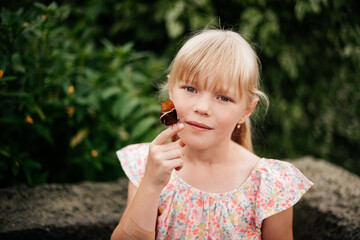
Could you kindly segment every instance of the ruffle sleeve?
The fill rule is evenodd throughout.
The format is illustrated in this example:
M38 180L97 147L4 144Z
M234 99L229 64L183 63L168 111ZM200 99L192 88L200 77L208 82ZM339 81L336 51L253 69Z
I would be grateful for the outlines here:
M267 159L266 161L260 169L260 175L259 180L260 180L258 192L256 198L256 206L255 210L256 218L256 225L260 228L264 219L289 208L296 204L305 192L310 189L313 183L302 174L299 169L298 169L290 163L277 160Z
M140 144L135 144L127 146L117 151L116 154L121 164L122 168L126 175L133 184L137 187L139 187L141 181L144 175L147 160L149 145L148 143L144 143Z

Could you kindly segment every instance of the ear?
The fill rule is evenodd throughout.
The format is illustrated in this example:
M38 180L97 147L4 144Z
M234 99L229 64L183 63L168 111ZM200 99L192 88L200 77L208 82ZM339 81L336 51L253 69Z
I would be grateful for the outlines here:
M244 113L240 119L238 123L241 124L252 114L255 108L259 101L258 97L257 99L256 99L250 104L249 104Z

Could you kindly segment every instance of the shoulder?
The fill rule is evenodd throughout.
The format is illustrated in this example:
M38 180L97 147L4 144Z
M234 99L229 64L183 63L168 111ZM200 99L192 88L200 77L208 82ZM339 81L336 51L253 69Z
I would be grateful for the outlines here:
M283 211L291 207L298 202L304 193L310 189L313 183L302 174L295 166L288 162L274 159L268 159L262 158L257 165L254 178L257 186L256 197L256 206L257 222L260 226L264 219L275 214Z
M273 159L262 158L258 165L258 173L261 177L263 181L269 181L274 183L278 183L280 182L284 184L288 184L292 185L298 183L298 184L305 183L310 187L312 185L311 181L304 176L299 169L298 169L292 164L290 162ZM300 185L296 187L298 187L301 189L305 188ZM278 187L282 186L280 183Z
M144 174L148 155L149 143L141 143L129 145L117 151L116 154L121 164L123 170L126 175L133 184L138 187Z

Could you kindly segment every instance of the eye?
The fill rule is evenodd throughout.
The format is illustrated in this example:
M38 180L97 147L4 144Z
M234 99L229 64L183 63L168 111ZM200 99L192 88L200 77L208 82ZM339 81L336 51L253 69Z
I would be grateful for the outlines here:
M231 101L232 100L227 97L223 96L219 96L218 99L222 101L227 102Z
M192 87L184 87L185 90L189 92L196 93L196 89Z

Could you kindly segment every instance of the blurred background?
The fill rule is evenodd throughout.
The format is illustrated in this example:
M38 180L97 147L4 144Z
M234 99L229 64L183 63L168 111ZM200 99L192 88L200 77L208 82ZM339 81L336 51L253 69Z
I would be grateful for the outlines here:
M270 106L266 115L261 108L253 119L253 137L256 154L270 158L287 159L310 155L334 163L360 176L360 13L360 2L355 0L228 0L157 0L49 1L6 1L0 0L0 188L23 182L31 186L42 183L90 181L110 181L124 176L114 151L132 143L151 141L163 128L158 120L160 109L157 85L165 80L171 59L189 35L194 31L206 28L219 27L240 32L254 47L262 63L261 76L264 90L270 98Z

